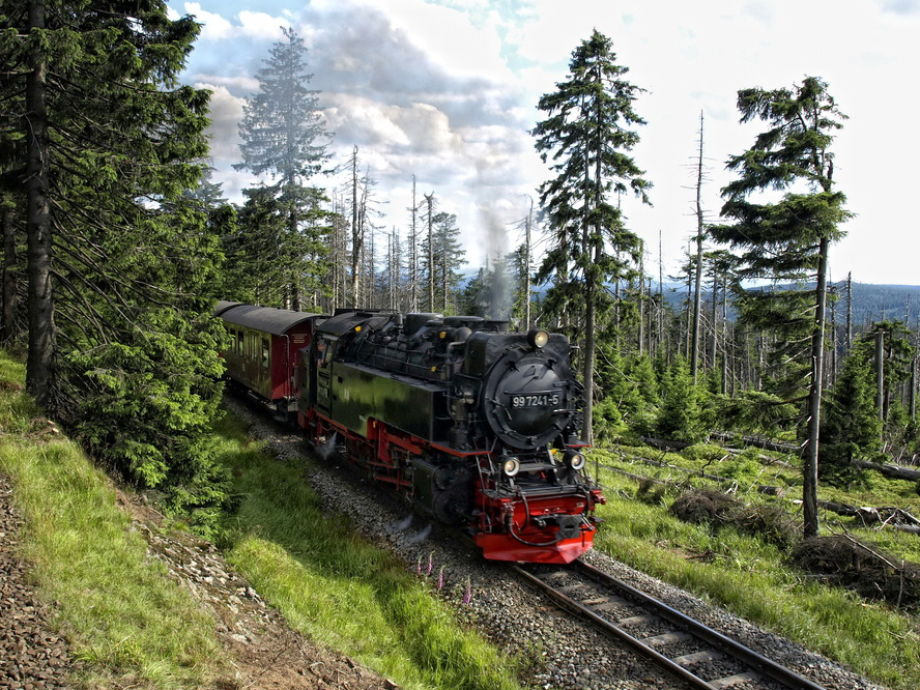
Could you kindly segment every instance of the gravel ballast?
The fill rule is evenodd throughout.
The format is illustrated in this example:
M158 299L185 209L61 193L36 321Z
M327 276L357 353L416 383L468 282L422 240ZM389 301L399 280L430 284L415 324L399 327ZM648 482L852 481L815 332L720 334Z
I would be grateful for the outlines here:
M266 441L271 451L286 462L303 463L306 478L332 511L344 513L365 536L395 553L421 578L430 578L433 590L456 607L459 619L473 626L500 648L529 659L531 671L526 681L536 688L599 689L680 688L687 687L682 681L662 671L634 651L596 632L593 628L559 611L554 604L528 587L502 565L484 561L476 550L456 534L413 514L397 497L357 478L354 466L335 456L324 461L316 460L298 431L281 428L245 404L230 399L229 408L249 425L252 437ZM680 590L633 569L595 550L584 558L588 563L649 593L672 606L832 690L858 690L880 688L835 663L803 649L800 645L768 632ZM443 587L438 591L438 575L443 573Z

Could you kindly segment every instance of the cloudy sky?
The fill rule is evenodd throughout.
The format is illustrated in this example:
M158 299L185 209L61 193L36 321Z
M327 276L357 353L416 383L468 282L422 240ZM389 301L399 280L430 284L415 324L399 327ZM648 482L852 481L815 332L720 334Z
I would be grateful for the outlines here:
M245 99L258 88L254 76L285 25L303 35L328 130L334 133L332 164L344 165L354 145L377 183L381 226L406 229L414 173L420 194L435 191L441 209L457 214L471 265L480 265L486 255L518 245L522 236L515 224L524 217L537 186L548 176L533 148L530 132L538 118L537 99L565 77L571 50L595 28L611 37L620 63L630 68L629 79L646 90L634 107L647 121L634 157L653 183L652 208L624 199L630 227L646 240L646 266L657 269L660 230L666 273L674 273L695 227L693 166L701 111L705 118L704 144L707 172L703 201L709 220L717 219L726 158L748 147L761 124L738 124L735 93L743 87L786 88L810 74L824 78L848 119L837 140L835 177L856 216L846 224L848 236L831 250L832 279L843 279L850 270L858 282L920 284L920 236L916 212L919 93L915 83L920 60L920 0L585 0L201 0L197 2L169 1L174 14L193 14L204 28L184 75L185 82L212 89L212 137L215 178L233 201L255 179L230 167L239 160L237 126ZM313 180L331 190L345 182L344 173Z

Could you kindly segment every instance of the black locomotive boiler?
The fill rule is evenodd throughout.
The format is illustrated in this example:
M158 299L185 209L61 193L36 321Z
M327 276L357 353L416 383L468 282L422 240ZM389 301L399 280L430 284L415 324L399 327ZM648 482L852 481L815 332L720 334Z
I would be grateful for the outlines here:
M487 559L556 563L570 562L591 548L596 529L595 506L605 499L584 470L583 443L580 439L582 389L570 369L568 339L536 329L528 333L508 333L506 322L467 317L342 310L332 317L313 316L313 332L298 357L294 378L298 423L316 445L338 446L374 479L392 486L420 511L468 531Z

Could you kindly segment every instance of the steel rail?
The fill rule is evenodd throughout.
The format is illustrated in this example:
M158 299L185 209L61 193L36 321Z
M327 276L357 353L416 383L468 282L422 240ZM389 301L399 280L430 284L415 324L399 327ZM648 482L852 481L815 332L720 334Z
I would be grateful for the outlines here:
M654 597L583 562L577 561L561 572L580 573L594 582L619 594L625 599L673 625L678 631L688 634L725 655L739 662L761 676L792 690L825 690L821 686L677 610ZM511 566L516 573L545 592L568 610L591 621L605 632L635 648L663 667L690 683L693 687L714 690L729 686L730 677L706 680L628 631L624 627L592 610L590 606L574 599L523 567Z

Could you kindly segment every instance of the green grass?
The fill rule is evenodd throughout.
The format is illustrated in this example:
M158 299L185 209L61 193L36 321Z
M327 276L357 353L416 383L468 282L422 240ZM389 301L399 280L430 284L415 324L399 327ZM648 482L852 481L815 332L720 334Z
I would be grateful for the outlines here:
M305 480L303 469L274 459L249 440L239 422L227 416L219 427L224 461L231 467L242 501L238 513L227 521L228 560L249 579L265 599L278 608L295 629L356 659L407 688L514 688L518 662L501 654L474 633L460 629L447 605L433 596L427 586L407 570L394 556L373 546L355 534L344 517L326 512Z
M26 520L21 541L23 555L34 567L33 574L43 600L59 602L53 623L67 636L76 657L85 662L86 669L74 682L85 687L201 687L217 674L222 658L211 618L203 614L185 591L166 577L164 566L147 558L145 540L130 530L130 519L116 506L115 493L110 481L88 461L78 446L57 434L22 391L23 365L0 351L0 470L13 481L15 505Z
M688 474L672 468L659 468L634 460L635 455L736 480L736 493L747 503L779 503L791 511L799 510L789 500L784 501L756 492L756 484L785 487L787 500L801 498L802 474L797 467L802 461L794 456L756 450L757 454L770 455L791 464L792 468L764 464L744 455L727 457L710 446L691 447L679 453L663 453L647 447L619 446L597 452L604 463L636 474L683 483L688 482ZM845 487L837 487L824 480L819 482L818 499L858 506L899 507L920 517L920 500L916 482L888 478L873 470L862 473L862 480ZM839 533L846 531L870 544L887 550L898 557L920 563L920 538L916 535L893 530L864 527L859 519L842 517L826 510L821 510L822 534ZM693 475L689 480L692 486L700 488L725 489L725 485Z
M775 547L727 526L715 532L706 526L687 524L671 516L666 509L674 496L666 495L660 505L643 503L635 498L637 482L602 469L600 476L609 503L598 512L606 520L595 540L596 548L650 574L687 589L773 631L778 632L846 664L874 680L896 688L920 688L920 618L893 610L881 604L868 602L847 591L814 582L788 564L784 554ZM610 455L596 450L607 462ZM891 532L884 538L895 538Z

